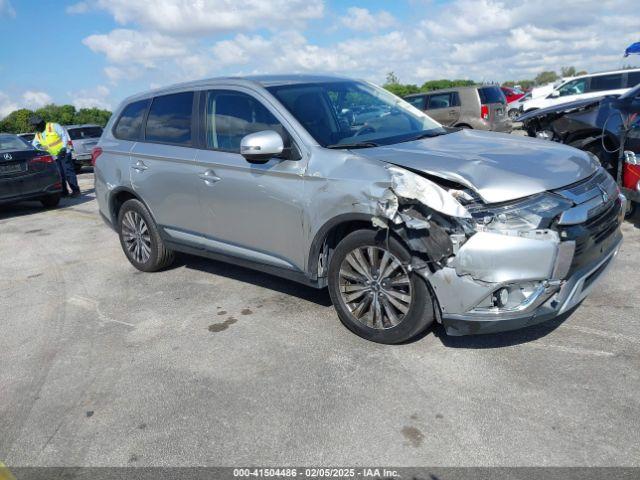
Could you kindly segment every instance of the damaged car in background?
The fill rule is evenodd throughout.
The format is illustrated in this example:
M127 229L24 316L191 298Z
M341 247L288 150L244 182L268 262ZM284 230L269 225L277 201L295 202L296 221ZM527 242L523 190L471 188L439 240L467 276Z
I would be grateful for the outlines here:
M459 335L509 330L549 320L577 306L609 268L622 242L620 227L625 201L612 178L590 154L564 145L502 134L444 127L405 101L368 82L328 76L288 75L204 80L137 95L124 101L111 119L94 153L97 197L102 217L118 232L125 256L139 270L151 272L170 266L176 250L238 264L321 288L327 287L339 317L350 330L369 340L390 344L408 341L425 331L434 321L441 323L448 334Z
M623 95L612 95L575 101L526 113L518 118L529 136L566 144L591 153L596 156L601 164L616 180L627 200L627 216L631 216L640 200L640 137L640 84Z

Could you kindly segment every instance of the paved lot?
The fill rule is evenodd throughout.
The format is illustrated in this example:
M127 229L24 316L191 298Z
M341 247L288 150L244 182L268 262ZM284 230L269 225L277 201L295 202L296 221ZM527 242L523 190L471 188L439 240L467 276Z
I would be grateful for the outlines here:
M98 219L91 174L83 174L80 181L89 194L80 200L64 201L61 209L43 212L36 203L0 209L0 459L9 465L330 465L357 464L424 465L640 465L640 229L628 222L623 226L626 240L615 267L600 287L570 318L519 332L483 337L446 338L439 329L412 344L393 347L369 343L348 332L339 322L325 293L252 271L182 255L174 269L154 274L140 274L124 259L116 235Z

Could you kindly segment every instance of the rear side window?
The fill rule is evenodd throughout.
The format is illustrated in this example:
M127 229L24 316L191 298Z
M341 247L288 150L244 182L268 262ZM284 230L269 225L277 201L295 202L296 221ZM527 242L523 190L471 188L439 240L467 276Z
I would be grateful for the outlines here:
M626 86L629 88L632 88L639 84L640 84L640 71L636 71L632 72L628 72L627 75L627 82Z
M618 74L602 75L591 77L589 91L599 91L614 90L623 88L622 83L622 74L620 73Z
M93 138L98 138L102 135L102 131L103 131L101 127L83 127L79 128L74 128L68 130L69 137L73 140L77 140Z
M242 92L220 90L209 92L207 99L206 116L206 133L207 147L215 149L239 153L241 139L248 134L268 130L274 130L282 136L285 146L288 146L289 142L287 133L281 124L267 108L254 98Z
M417 96L415 97L410 97L405 99L406 101L412 105L420 110L424 110L425 108L425 103L426 97L424 96Z
M194 92L185 92L176 94L167 95L154 98L150 107L145 132L145 140L153 142L190 146L192 142L192 112Z
M478 91L482 105L486 104L499 103L506 104L506 98L500 88L496 86L478 87Z
M137 101L126 106L115 126L113 133L116 138L124 140L137 141L141 139L141 127L148 104L148 100Z

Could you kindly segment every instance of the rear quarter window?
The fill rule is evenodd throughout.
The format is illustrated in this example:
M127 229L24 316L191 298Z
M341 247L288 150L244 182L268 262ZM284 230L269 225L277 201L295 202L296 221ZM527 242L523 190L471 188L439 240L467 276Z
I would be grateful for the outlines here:
M478 88L478 91L480 98L482 104L486 104L499 103L506 104L506 98L500 88L496 86L490 86L486 87L482 87Z
M194 92L182 92L184 93L170 94L154 98L150 107L145 130L145 140L153 142L174 144L188 146L192 144L192 116Z
M143 100L129 104L125 107L113 130L114 136L119 139L125 140L136 141L141 140L142 123L148 106L149 100Z
M631 72L627 72L627 81L626 85L628 88L632 88L639 84L640 84L640 71L635 71Z
M623 88L622 75L621 73L618 74L602 75L591 77L589 91L599 91L614 90Z
M101 127L84 127L80 128L76 128L68 129L68 133L71 140L78 140L92 138L98 138L102 135L102 131L103 131Z

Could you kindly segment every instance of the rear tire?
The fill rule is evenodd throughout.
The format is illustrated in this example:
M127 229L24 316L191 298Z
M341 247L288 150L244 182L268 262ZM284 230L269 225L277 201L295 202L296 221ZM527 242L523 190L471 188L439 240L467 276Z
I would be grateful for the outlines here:
M45 208L53 208L57 207L60 201L61 197L60 193L56 194L49 195L40 199L40 200L42 204Z
M635 202L628 200L627 201L627 205L625 213L625 219L628 219L634 216L635 212L636 212L637 206Z
M434 320L434 302L425 280L413 271L409 271L406 267L413 257L400 241L390 236L387 242L385 233L368 230L358 230L345 237L338 245L334 252L329 266L328 277L329 292L334 306L342 323L353 332L365 339L384 344L396 344L410 340L425 331ZM358 259L363 259L365 268L355 269L352 262ZM357 293L363 290L367 292L358 297ZM371 282L372 286L365 286L365 282ZM392 271L387 269L396 266ZM383 261L386 254L387 262Z
M174 253L166 247L160 235L156 224L146 206L140 201L136 199L130 199L123 204L118 215L118 229L121 246L127 258L134 267L141 271L152 272L160 270L170 265L174 259Z

